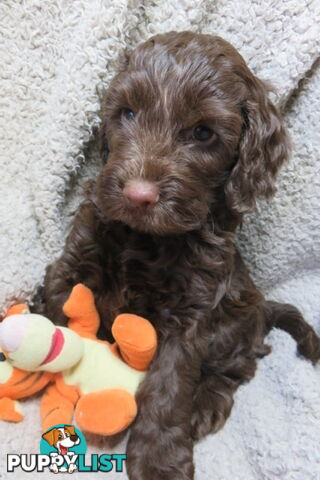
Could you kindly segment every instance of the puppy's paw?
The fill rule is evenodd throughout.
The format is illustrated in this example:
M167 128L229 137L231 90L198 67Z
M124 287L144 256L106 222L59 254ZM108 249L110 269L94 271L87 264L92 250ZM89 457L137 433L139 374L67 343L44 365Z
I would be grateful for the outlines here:
M50 465L49 469L54 473L58 473L59 471L58 466L55 464L51 464L53 465Z
M199 440L210 433L214 433L221 429L227 419L219 412L213 411L211 407L210 409L203 409L201 412L197 411L193 412L191 422L191 435L194 441Z
M70 464L69 468L68 469L68 473L72 473L77 469L77 465L75 464Z

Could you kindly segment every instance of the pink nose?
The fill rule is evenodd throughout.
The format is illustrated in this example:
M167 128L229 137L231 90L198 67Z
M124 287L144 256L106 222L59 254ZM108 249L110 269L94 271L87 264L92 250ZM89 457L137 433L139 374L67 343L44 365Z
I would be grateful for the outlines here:
M123 190L123 194L130 202L133 206L138 207L147 207L157 202L159 198L159 188L153 183L149 181L143 180L129 180L126 184Z

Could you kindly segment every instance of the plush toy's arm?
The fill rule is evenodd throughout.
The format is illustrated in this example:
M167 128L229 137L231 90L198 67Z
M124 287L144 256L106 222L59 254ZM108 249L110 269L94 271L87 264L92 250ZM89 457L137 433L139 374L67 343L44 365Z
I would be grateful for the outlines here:
M40 408L42 427L43 432L55 425L60 424L68 424L72 423L74 407L78 400L79 396L74 387L64 385L63 389L59 388L59 383L55 383L48 386L41 400Z
M122 358L126 361L126 363L137 370L146 371L154 356L157 346L157 338L155 330L151 323L142 317L132 314L121 314L116 317L112 327L112 333L117 345L120 350Z
M96 339L96 335L100 324L100 318L95 306L94 296L90 289L82 284L77 284L73 289L68 299L63 307L64 314L69 318L68 323L68 327L78 333L80 336L88 338Z

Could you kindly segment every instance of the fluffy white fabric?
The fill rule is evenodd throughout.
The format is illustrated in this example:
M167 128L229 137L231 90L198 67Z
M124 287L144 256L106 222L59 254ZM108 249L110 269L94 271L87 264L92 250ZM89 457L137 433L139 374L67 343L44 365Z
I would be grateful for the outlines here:
M296 304L320 333L320 268L319 259L320 195L319 158L320 76L316 61L319 51L320 3L316 0L286 0L280 3L269 0L232 1L228 0L163 0L123 0L23 1L8 0L0 3L1 112L0 201L0 305L3 311L16 298L29 299L35 287L42 282L46 264L61 252L70 213L79 202L83 180L93 176L98 167L94 136L98 125L101 94L115 71L117 55L126 47L131 47L157 32L188 29L222 35L235 45L258 75L271 81L278 89L277 102L284 108L287 124L294 140L294 159L282 172L277 196L271 204L260 204L257 214L248 217L240 237L241 249L257 283L269 297ZM231 417L222 431L206 438L195 446L196 478L224 480L315 480L320 478L319 436L320 420L320 376L309 363L296 356L294 341L284 332L273 331L268 339L273 348L271 355L261 361L254 381L239 390ZM37 398L25 402L26 420L18 425L1 423L0 478L7 478L5 463L7 453L38 452L40 433ZM90 438L90 453L110 451L101 439ZM125 474L109 473L109 479L125 479ZM80 474L79 479L92 478L92 474ZM123 453L125 446L123 442L115 451Z

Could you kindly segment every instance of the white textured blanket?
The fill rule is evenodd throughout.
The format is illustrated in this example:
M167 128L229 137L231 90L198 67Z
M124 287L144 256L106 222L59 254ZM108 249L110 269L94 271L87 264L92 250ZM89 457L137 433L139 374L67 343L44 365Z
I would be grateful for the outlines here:
M240 244L255 281L269 297L295 303L320 333L320 127L320 75L318 64L320 37L320 0L237 0L143 0L49 0L5 0L0 3L0 136L0 306L2 311L16 298L28 299L43 279L45 265L61 252L70 212L78 204L84 179L93 176L99 164L95 150L95 132L98 125L101 94L115 71L117 54L125 47L130 47L158 32L189 29L221 35L238 48L256 74L271 81L279 90L277 101L283 107L294 144L293 160L282 172L277 196L270 205L261 204L257 213L248 217L240 238ZM274 351L261 361L254 380L239 390L231 417L222 431L206 438L195 446L196 480L320 480L320 376L308 362L296 356L295 344L287 334L274 330L268 337ZM38 453L40 433L37 398L25 402L26 420L20 425L0 423L0 478L27 478L25 473L8 474L5 467L6 453ZM108 451L102 440L90 438L90 453ZM110 472L108 479L122 479L126 475ZM94 474L73 474L73 478L88 479ZM123 442L115 451L123 453L125 446Z

